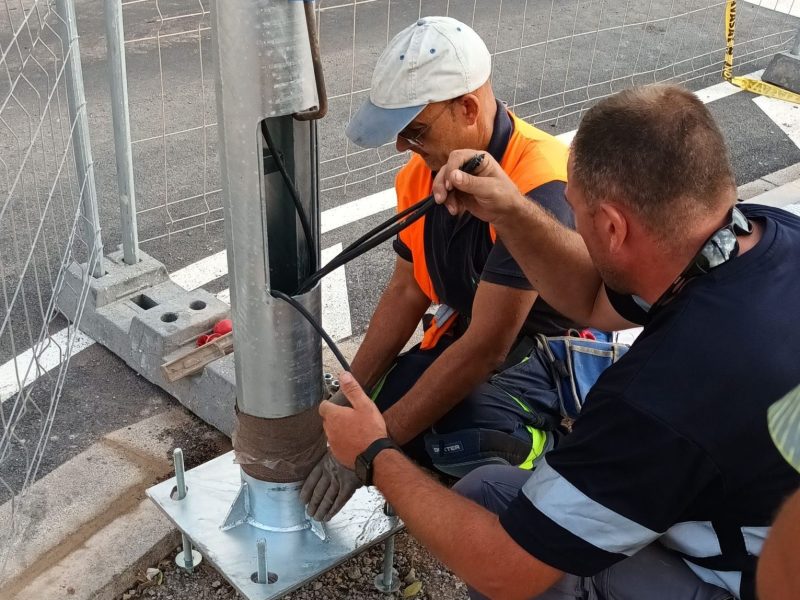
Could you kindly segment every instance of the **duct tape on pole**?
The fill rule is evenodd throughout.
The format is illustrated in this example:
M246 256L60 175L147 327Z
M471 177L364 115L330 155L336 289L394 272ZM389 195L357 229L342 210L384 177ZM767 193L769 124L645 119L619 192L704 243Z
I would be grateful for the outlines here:
M744 77L733 76L733 64L735 41L736 13L736 0L726 0L725 20L726 40L726 51L724 57L723 78L727 81L746 91L769 97L800 104L800 64L797 58L793 59L791 54L783 53L776 55L760 80ZM788 57L787 61L777 59L779 57ZM776 60L780 63L776 67L772 67ZM777 73L786 71L783 76ZM797 48L797 40L794 47Z
M132 265L139 263L139 249L133 169L126 64L124 41L124 30L121 0L105 0L105 18L107 45L107 58L111 96L115 151L122 237L123 259L126 264Z
M81 201L81 214L83 218L82 235L89 255L88 262L94 277L101 277L105 272L103 261L103 247L99 217L86 105L75 14L73 0L56 0L56 9L62 21L62 44L67 53L65 75L67 90L67 100L72 132L73 151Z

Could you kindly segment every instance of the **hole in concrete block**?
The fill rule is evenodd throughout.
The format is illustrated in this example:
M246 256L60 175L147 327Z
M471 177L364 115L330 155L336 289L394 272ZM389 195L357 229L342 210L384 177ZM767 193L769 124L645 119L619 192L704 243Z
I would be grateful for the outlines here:
M267 572L267 584L271 584L275 583L278 579L278 575L273 572ZM251 575L251 579L254 583L258 583L258 573L254 571Z
M132 302L144 310L148 310L157 306L159 306L157 302L148 296L144 294L140 294L131 298Z
M190 309L195 310L200 310L205 309L207 305L204 301L200 300L195 300L189 304Z
M171 312L166 312L168 313L165 313L160 317L161 321L166 322L168 323L177 321L178 317L179 316L175 313Z

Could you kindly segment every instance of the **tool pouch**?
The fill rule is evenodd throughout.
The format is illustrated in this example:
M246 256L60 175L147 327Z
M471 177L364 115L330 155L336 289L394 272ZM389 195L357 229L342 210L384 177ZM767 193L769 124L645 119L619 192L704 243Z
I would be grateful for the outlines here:
M549 371L558 393L561 416L573 419L577 418L589 392L604 370L621 358L629 349L628 345L620 343L595 340L569 336L548 337L541 335L536 337L534 350Z

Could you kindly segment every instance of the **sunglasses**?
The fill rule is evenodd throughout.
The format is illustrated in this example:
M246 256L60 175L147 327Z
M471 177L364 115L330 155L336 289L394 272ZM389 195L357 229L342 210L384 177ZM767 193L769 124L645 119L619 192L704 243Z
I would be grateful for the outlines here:
M414 148L424 148L424 138L432 126L445 112L449 106L455 99L448 101L431 121L425 124L415 123L413 121L398 133L397 137L401 138Z
M662 306L672 300L689 281L704 274L737 257L739 252L738 235L749 235L752 231L752 225L741 211L734 206L731 210L729 222L710 236L701 249L695 256L690 263L652 307Z

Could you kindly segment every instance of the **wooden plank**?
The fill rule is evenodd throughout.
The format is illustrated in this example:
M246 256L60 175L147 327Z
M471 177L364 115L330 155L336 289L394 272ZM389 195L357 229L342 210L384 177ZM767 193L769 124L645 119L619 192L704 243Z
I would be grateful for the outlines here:
M202 372L206 365L228 354L233 351L233 334L229 332L199 347L188 350L185 354L162 365L162 373L167 382L173 382L190 375Z

